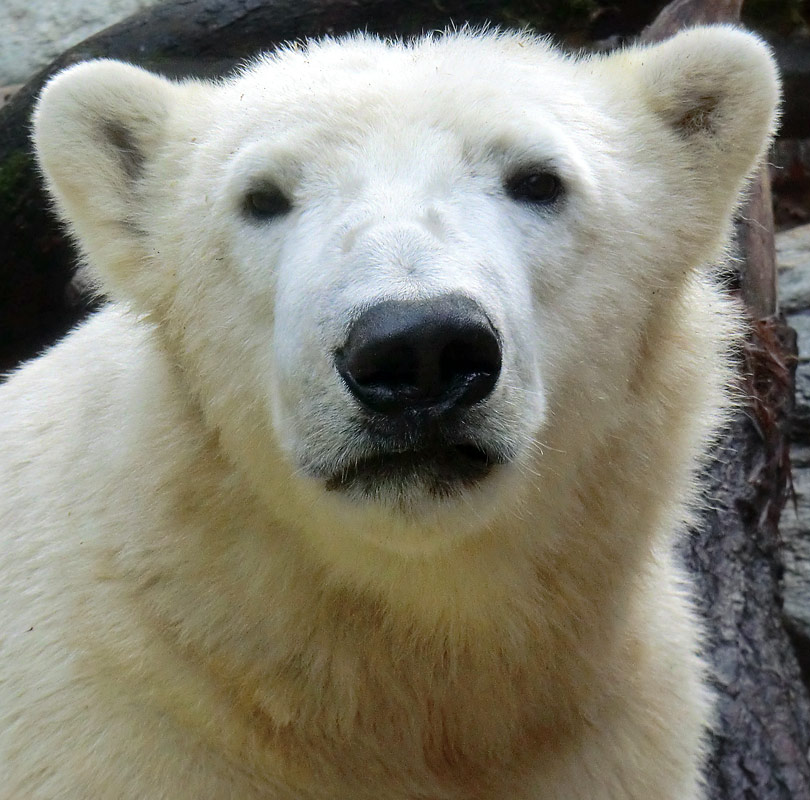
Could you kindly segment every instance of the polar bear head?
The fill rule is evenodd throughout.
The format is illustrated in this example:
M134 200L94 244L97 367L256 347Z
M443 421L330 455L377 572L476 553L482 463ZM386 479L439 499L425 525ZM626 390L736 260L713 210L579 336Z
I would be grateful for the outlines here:
M736 199L772 132L779 88L767 47L747 33L720 27L692 29L662 44L580 59L563 56L543 41L523 35L463 32L397 44L362 35L292 47L262 58L223 83L172 82L134 67L105 60L81 64L58 75L46 88L35 115L35 142L47 183L103 291L152 324L222 448L280 514L402 542L479 529L541 478L545 446L577 450L579 442L606 437L625 411L623 393L642 351L644 326L657 301L722 253Z

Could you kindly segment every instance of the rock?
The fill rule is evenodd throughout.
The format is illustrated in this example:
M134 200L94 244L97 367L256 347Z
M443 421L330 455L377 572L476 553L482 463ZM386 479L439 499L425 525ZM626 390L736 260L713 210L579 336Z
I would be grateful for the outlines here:
M782 310L787 316L810 311L810 224L777 233L776 238L777 260L779 272L779 302Z
M0 108L13 97L13 96L21 87L21 85L12 85L4 86L0 87Z
M153 4L157 0L71 0L61 3L40 3L27 0L4 0L0 7L0 85L22 83L64 51L95 33L121 20L134 12Z

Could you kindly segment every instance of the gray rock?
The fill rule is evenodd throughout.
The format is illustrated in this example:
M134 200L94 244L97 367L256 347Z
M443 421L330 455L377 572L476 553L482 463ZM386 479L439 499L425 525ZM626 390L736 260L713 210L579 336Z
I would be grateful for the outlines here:
M810 311L810 224L778 233L776 238L777 261L779 272L779 299L782 310L788 315L801 311Z
M67 49L95 33L121 20L144 7L156 4L157 0L68 0L62 3L36 2L29 0L4 0L0 5L0 86L24 83L31 76Z
M810 445L810 308L790 314L786 314L788 323L796 332L799 357L796 373L796 402L792 422L792 435L793 443L791 456L794 466L798 465L798 461L801 445L805 443ZM810 254L808 254L808 260L805 270L810 277Z

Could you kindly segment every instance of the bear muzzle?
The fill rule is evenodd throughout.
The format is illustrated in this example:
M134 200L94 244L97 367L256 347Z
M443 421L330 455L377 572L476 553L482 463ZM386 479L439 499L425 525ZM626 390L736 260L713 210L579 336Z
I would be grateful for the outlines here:
M334 490L359 488L377 494L382 486L406 486L416 481L435 494L445 495L483 479L501 458L472 439L475 426L470 424L470 410L481 405L494 391L501 373L502 355L501 339L483 309L469 297L454 293L427 300L380 302L363 311L350 327L344 345L333 354L338 373L358 407L365 431L374 442L374 453L353 462L327 481L327 488Z

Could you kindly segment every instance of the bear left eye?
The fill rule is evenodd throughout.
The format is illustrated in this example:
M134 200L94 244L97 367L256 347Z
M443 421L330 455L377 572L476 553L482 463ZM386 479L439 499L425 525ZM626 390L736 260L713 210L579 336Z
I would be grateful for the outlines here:
M292 205L290 199L277 187L268 185L249 191L245 196L243 204L244 213L252 219L259 221L265 221L282 215L290 211Z
M518 172L506 180L504 188L507 194L511 199L536 205L545 206L551 205L559 199L563 192L562 182L557 175L543 168Z

